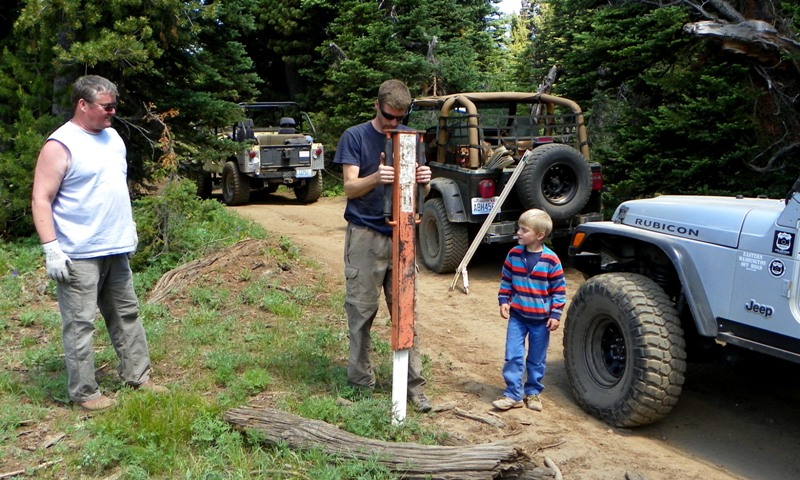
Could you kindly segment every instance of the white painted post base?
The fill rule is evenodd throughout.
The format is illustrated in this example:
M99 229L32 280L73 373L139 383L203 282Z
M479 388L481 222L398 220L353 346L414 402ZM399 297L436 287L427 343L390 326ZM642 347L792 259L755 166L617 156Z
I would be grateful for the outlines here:
M392 394L392 424L397 425L403 422L406 416L407 408L407 385L410 349L397 350L393 352L393 371Z

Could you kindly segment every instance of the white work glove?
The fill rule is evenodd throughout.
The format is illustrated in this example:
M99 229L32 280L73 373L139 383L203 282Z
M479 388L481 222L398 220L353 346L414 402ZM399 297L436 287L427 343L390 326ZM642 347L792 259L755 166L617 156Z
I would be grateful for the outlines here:
M127 256L130 261L134 256L138 248L138 233L136 230L134 231L135 239L134 247L133 251L129 252L128 252Z
M42 245L46 259L46 268L48 276L52 279L60 282L69 283L70 277L69 273L72 269L72 261L61 249L58 240L55 240Z

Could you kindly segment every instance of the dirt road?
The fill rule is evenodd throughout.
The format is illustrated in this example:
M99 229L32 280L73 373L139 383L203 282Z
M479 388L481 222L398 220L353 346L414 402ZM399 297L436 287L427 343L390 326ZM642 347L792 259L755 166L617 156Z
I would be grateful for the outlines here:
M690 364L684 391L675 410L658 424L636 429L618 429L599 422L578 408L571 396L563 365L561 328L551 338L542 413L519 409L497 414L507 426L499 428L443 412L425 419L476 444L503 439L518 445L540 462L546 454L560 467L565 479L625 479L627 474L648 480L669 479L800 479L800 388L797 381L800 368L785 363L763 362L746 368ZM426 270L422 262L418 282L419 329L422 353L429 357L429 393L435 403L457 402L460 409L486 416L493 410L489 402L501 394L504 386L501 372L504 350L505 322L499 317L496 296L500 268L506 249L480 249L469 267L470 294L450 290L453 275L438 275ZM289 237L309 256L329 268L332 282L343 282L342 257L345 223L342 217L344 198L324 198L312 205L298 205L292 195L271 195L253 204L235 208L239 214L257 221L276 234ZM577 272L567 270L570 297L582 279ZM389 321L385 309L379 321Z

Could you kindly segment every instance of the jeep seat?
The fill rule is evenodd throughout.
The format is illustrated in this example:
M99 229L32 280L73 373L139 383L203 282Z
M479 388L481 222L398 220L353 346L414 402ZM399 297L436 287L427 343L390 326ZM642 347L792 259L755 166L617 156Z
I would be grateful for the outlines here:
M282 117L279 122L280 126L278 133L281 134L296 134L296 123L294 119L290 117Z

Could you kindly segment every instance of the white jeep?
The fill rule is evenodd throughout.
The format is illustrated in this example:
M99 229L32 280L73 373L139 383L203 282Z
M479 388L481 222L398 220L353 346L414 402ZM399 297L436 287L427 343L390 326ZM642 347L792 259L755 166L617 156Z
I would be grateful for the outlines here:
M223 200L227 205L239 205L247 203L253 190L272 192L282 185L292 188L298 201L308 204L317 201L322 193L322 172L324 168L324 149L322 144L315 142L316 132L309 116L295 102L258 102L240 104L246 118L232 127L226 137L240 145L235 155L223 161L207 160L202 167L203 172L198 179L198 195L202 198L210 198L214 183L220 183Z
M627 427L653 423L668 414L679 399L688 359L700 358L707 352L728 354L749 350L800 363L800 264L798 260L798 227L800 223L800 178L786 199L692 196L664 196L621 203L610 221L586 223L577 227L570 248L573 265L589 277L572 298L565 318L563 343L566 368L573 395L584 409L612 425Z

